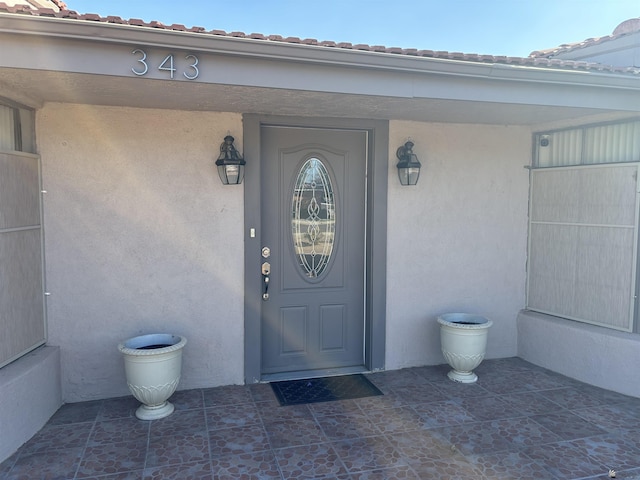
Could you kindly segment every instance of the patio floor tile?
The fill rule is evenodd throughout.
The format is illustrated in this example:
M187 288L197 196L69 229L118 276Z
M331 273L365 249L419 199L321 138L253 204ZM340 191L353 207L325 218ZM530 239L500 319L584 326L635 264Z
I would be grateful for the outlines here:
M270 386L263 384L177 391L171 399L177 410L167 418L142 422L133 415L139 404L132 396L64 405L39 432L0 465L0 480L62 479L67 480L234 480L241 479L406 480L607 480L609 468L616 470L616 480L640 480L640 399L590 386L515 358L484 361L477 370L479 381L475 384L452 383L446 375L450 368L445 365L366 374L386 395L342 401L280 407Z
M487 454L472 456L468 457L470 461L480 473L488 479L513 480L539 480L551 478L549 471L522 452L519 451L515 452L505 452L494 454Z
M89 402L84 402L68 404L63 405L52 417L49 421L47 425L54 425L73 424L87 422L94 422L102 408L103 401L87 401Z
M605 403L601 400L585 393L585 392L573 387L567 388L556 388L540 392L541 395L563 408L570 410L599 406Z
M422 425L426 428L431 428L461 424L467 422L472 422L476 421L474 417L455 401L451 400L413 405L413 410L422 418Z
M632 406L616 404L617 405L603 405L591 408L575 410L574 413L584 419L606 430L629 429L640 429L640 405Z
M410 466L398 466L382 469L378 469L365 472L358 472L351 474L349 478L353 480L420 480L420 478Z
M389 387L389 392L398 395L406 405L413 405L421 403L445 400L450 397L432 384L426 382L418 383L418 384L394 387Z
M511 444L510 449L517 448L525 448L541 444L557 442L562 440L560 437L533 420L527 417L520 417L518 418L511 418L496 420L490 422L491 427L499 433L500 437Z
M521 412L500 396L492 395L483 397L471 398L466 398L459 401L460 405L477 421L493 420L497 419L522 416Z
M317 444L300 446L275 450L276 458L282 472L283 478L295 480L300 479L309 479L335 477L347 474L347 469L330 443Z
M558 405L537 392L520 392L522 393L507 394L501 395L500 398L505 401L523 415L530 415L543 414L559 410Z
M575 440L571 442L573 446L585 455L598 461L603 465L621 470L625 470L636 467L640 452L632 443L618 436L610 435L605 436L598 436Z
M377 410L372 410L367 412L368 417L377 427L381 433L386 434L409 431L422 428L423 422L419 414L412 408L408 406Z
M58 478L63 479L70 478L74 478L82 456L82 448L51 450L35 453L25 455L21 454L6 477L8 479L22 479Z
M223 456L212 458L212 468L216 476L216 480L235 480L244 478L277 479L281 479L280 471L273 452L269 450L262 452Z
M86 445L93 428L93 423L81 423L83 424L55 425L47 426L41 430L24 445L21 450L23 455L35 454L50 450L54 450L83 447Z
M149 442L145 465L149 467L180 464L186 463L205 462L209 460L210 451L208 434L205 432L198 432L194 433L188 431L185 433L175 432L170 435L155 436Z
M185 410L198 409L204 406L203 392L199 389L194 389L190 390L180 391L174 393L171 400L176 410Z
M143 473L142 471L130 471L128 472L123 472L115 474L103 475L96 477L88 477L83 480L141 480Z
M206 408L205 412L207 428L210 430L216 430L224 428L239 427L258 423L262 422L257 408L252 404L245 404L243 405L224 405L217 407Z
M297 418L273 422L269 421L264 423L264 427L267 433L271 447L274 449L325 442L327 439L320 427L313 417L309 418Z
M145 441L148 437L150 424L149 422L142 422L135 418L123 418L109 421L96 422L88 439L87 445L92 446L97 446L107 444L111 444L140 439Z
M258 424L248 425L247 426L209 431L210 451L212 457L226 456L232 454L240 455L245 454L265 451L270 449L268 438L263 426Z
M591 476L608 472L606 466L599 461L585 454L583 450L574 446L570 441L535 446L524 451L524 453L541 465L555 478L561 479L566 478L576 479Z
M145 459L147 455L147 441L144 439L97 446L89 446L85 449L76 478L84 478L102 475L126 472L143 469L145 464Z
M436 429L432 430L458 449L464 454L480 454L484 453L505 451L518 448L503 437L501 432L492 426L492 422L488 421L486 422L479 422Z
M135 411L141 404L132 396L127 396L104 400L98 413L97 420L99 421L110 420L120 418L135 418Z
M214 480L214 476L212 470L211 465L209 461L202 461L202 462L147 468L142 472L142 480L182 480L186 479L195 480ZM131 479L135 478L139 479L141 476L132 476ZM140 475L136 473L133 475Z
M559 436L561 440L570 440L592 436L606 434L606 431L602 429L593 423L588 422L577 415L569 411L559 411L561 412L542 415L536 415L531 418L544 427Z
M406 464L399 453L385 436L375 436L341 441L337 442L333 442L333 447L349 472L352 473L391 467L395 467Z
M446 376L437 381L433 381L432 385L443 395L443 399L466 398L475 398L489 395L492 393L477 383L471 384L464 384L452 381Z
M316 415L316 420L324 433L329 440L341 440L366 436L375 436L381 433L372 421L363 413L354 412L350 412L345 414L325 415Z

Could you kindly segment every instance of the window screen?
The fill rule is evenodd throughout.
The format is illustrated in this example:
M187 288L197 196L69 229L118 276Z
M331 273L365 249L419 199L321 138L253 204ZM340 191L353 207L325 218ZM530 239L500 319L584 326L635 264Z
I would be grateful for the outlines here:
M633 326L638 216L638 163L633 164L585 166L533 170L531 177L531 192L527 305L529 309L626 331L631 331Z

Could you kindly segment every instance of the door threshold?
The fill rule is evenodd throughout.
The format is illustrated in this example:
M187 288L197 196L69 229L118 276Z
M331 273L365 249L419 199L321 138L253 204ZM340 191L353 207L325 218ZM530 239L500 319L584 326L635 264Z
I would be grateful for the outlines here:
M265 383L287 380L294 380L332 376L346 375L360 373L369 373L369 369L362 365L358 366L336 368L324 369L308 370L289 372L284 372L268 374L262 374L260 382Z

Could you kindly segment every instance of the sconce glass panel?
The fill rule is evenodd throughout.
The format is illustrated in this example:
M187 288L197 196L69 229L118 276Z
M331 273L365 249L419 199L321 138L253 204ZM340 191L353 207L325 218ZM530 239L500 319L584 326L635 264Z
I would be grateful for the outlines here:
M301 167L297 175L292 194L292 236L295 253L300 267L304 275L309 278L315 278L320 277L327 267L332 255L335 237L336 215L336 209L333 186L327 168L319 158L309 158Z

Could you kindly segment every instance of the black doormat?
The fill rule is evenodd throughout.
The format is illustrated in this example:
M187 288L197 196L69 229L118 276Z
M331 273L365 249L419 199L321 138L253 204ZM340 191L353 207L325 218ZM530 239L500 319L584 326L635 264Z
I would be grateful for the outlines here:
M323 402L382 395L384 394L362 374L349 375L286 381L272 382L271 386L281 405L284 406Z

